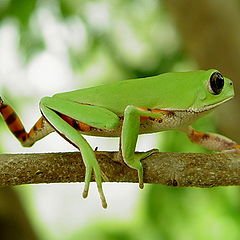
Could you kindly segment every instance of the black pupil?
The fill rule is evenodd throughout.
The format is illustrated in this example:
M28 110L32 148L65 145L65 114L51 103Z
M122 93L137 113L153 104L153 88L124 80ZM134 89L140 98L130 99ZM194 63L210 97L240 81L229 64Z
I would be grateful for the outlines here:
M213 94L217 95L220 94L224 86L224 79L222 75L218 72L214 72L211 76L210 79L210 86L213 93Z

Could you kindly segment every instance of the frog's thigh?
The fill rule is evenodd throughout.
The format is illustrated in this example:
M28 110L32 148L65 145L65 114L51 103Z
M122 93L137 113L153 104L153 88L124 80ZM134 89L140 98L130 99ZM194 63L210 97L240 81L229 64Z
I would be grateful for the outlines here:
M76 120L96 128L111 129L115 129L118 127L119 123L119 118L116 114L105 108L93 105L88 105L79 103L64 99L53 97L46 97L41 100L40 106L45 106L57 112L65 115Z

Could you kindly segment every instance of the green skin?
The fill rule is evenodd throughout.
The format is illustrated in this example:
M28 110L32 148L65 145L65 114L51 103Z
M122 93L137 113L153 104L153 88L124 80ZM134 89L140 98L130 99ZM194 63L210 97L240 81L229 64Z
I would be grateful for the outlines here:
M220 94L215 95L209 89L209 81L210 77L216 70L212 69L206 71L202 70L190 72L167 73L157 76L140 79L121 81L90 88L82 89L70 92L56 94L51 97L44 97L40 103L40 108L43 115L55 130L63 135L80 150L86 167L85 186L83 196L87 196L92 173L93 171L102 202L103 207L107 206L102 188L101 171L93 150L81 134L86 134L100 136L121 136L121 149L122 157L125 163L138 171L139 181L140 187L143 187L143 170L140 160L150 155L152 151L135 156L135 150L138 134L155 132L168 129L174 129L183 131L189 134L189 127L193 121L201 117L215 107L228 100L234 96L234 90L230 79L224 78L224 86ZM61 118L56 112L61 113L93 127L93 130L86 132L81 132L76 130ZM163 113L150 111L142 108L170 111L171 115ZM203 146L214 145L213 141L202 143ZM161 121L151 121L146 118L157 119L161 119ZM145 116L146 120L141 120L140 116ZM211 146L209 148L215 150L219 149ZM226 150L223 146L220 150Z

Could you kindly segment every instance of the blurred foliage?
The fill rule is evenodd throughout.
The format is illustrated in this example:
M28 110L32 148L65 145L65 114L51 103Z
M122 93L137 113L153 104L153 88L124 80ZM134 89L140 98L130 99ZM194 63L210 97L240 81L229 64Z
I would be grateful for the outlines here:
M125 78L133 78L149 76L175 70L182 70L194 68L195 62L186 55L180 39L176 33L166 10L159 0L115 0L103 1L69 0L50 1L38 0L0 0L0 24L4 26L5 22L13 21L19 34L19 45L23 62L27 65L33 57L50 47L44 32L48 26L41 23L41 19L49 14L57 22L55 26L64 28L66 33L58 37L66 45L69 60L73 70L77 76L83 75L83 78L94 82L119 80ZM76 230L69 239L102 239L107 240L154 239L236 239L240 236L239 223L239 193L237 188L222 188L205 190L163 187L159 186L148 186L145 194L142 198L135 216L127 222L123 222L115 220L103 220L94 223L84 229ZM164 151L195 152L206 151L191 143L182 133L174 132L164 132L159 139L159 148ZM211 115L197 122L195 126L198 130L207 131L215 131ZM68 35L75 35L79 29L83 41L75 43ZM91 69L97 63L102 71L92 74ZM0 120L0 131L2 132L2 120ZM21 101L17 101L20 109Z
M143 206L145 212L145 220L142 224L142 227L147 225L149 232L153 232L151 239L160 239L156 236L162 236L162 239L225 239L230 237L230 239L237 239L240 233L238 225L239 219L239 204L238 200L239 193L237 188L229 188L201 189L173 188L157 186L151 188L145 200L149 203Z
M189 240L194 239L198 240L205 239L238 239L240 234L239 225L240 216L239 205L239 192L237 187L231 187L227 189L223 187L214 189L180 188L158 186L148 187L148 190L139 207L139 211L136 215L134 221L124 222L120 222L115 220L109 221L102 221L91 225L83 230L75 233L66 240L75 240L80 238L83 240L88 239L111 240L143 240L147 239L156 240L162 239L166 240L170 239Z
M33 14L37 7L37 0L24 0L20 1L16 0L1 0L0 7L0 23L6 21L12 20L16 22L17 26L18 26L20 39L19 40L21 48L23 52L23 58L26 61L35 54L44 49L44 44L42 39L36 35L36 32L32 29L30 24L31 18Z
M5 18L12 17L17 19L22 28L26 30L28 28L29 20L31 16L33 11L35 10L37 1L35 0L24 0L20 1L16 0L12 0L8 1L1 1L0 18L0 20L4 20Z
M130 78L142 77L154 75L172 70L177 61L180 63L185 59L185 55L178 38L168 20L164 7L155 0L143 1L122 1L118 0L106 1L78 1L72 0L50 1L23 0L25 1L11 0L2 0L4 4L0 5L0 23L5 21L12 20L16 21L20 36L19 45L22 52L24 61L30 61L33 56L46 48L46 39L44 38L42 26L39 22L43 11L49 11L53 13L57 21L68 29L75 20L83 24L87 34L87 43L81 51L81 44L73 46L68 45L69 56L75 70L80 70L94 61L95 54L100 51L102 55L109 57L109 62ZM103 14L99 13L103 10ZM106 16L102 16L106 12Z

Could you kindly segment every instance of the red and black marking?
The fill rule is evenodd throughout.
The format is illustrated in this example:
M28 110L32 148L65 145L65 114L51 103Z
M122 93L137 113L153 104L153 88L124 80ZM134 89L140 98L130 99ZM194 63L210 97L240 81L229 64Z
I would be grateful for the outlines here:
M11 132L12 132L19 141L23 142L26 140L27 136L27 134L20 119L17 115L15 111L8 105L6 104L2 104L0 107L0 111L3 117L3 118Z
M190 136L191 141L193 142L197 142L197 143L202 141L205 140L209 139L210 137L210 135L206 133L200 132L193 129L192 130Z
M3 118L7 125L10 130L18 140L22 143L26 141L29 137L33 137L38 130L42 128L43 124L43 118L41 117L32 128L29 133L26 132L24 127L20 119L14 110L9 105L5 104L2 101L2 103L0 106L0 113L2 114Z
M27 146L31 146L35 141L39 140L39 135L41 139L41 131L44 127L44 121L45 121L44 117L40 117L40 118L31 129L28 134L26 131L20 119L16 113L12 108L12 107L4 103L2 99L0 97L0 113L2 114L3 118L7 125L10 130L14 135L23 145L27 143L26 147ZM70 125L77 130L84 132L92 130L92 127L84 123L78 121L63 114L57 113L60 117ZM62 135L61 133L58 134Z
M93 128L87 124L83 123L72 118L63 114L59 113L58 114L59 116L71 126L77 130L80 131L85 132L87 131L91 131Z
M66 122L75 129L79 131L85 132L83 131L88 131L92 130L92 127L84 123L78 121L68 116L63 114L56 111L54 112L59 116ZM51 124L51 122L49 122L47 118L44 119L54 128L56 132L68 142L74 146L78 149L80 148L75 144L75 143L71 141L62 133Z
M198 131L192 129L189 133L188 135L191 141L199 144L208 149L216 151L227 151L235 153L240 153L240 145L233 141L232 140L220 135L215 134L198 132Z
M147 108L143 107L139 107L139 109L147 112L147 111L151 113L157 113L167 115L174 115L174 113L173 112L168 110L154 109ZM162 121L162 117L155 117L157 118L146 116L140 116L140 119L143 120L151 120L153 121L158 120L158 122L161 122Z

